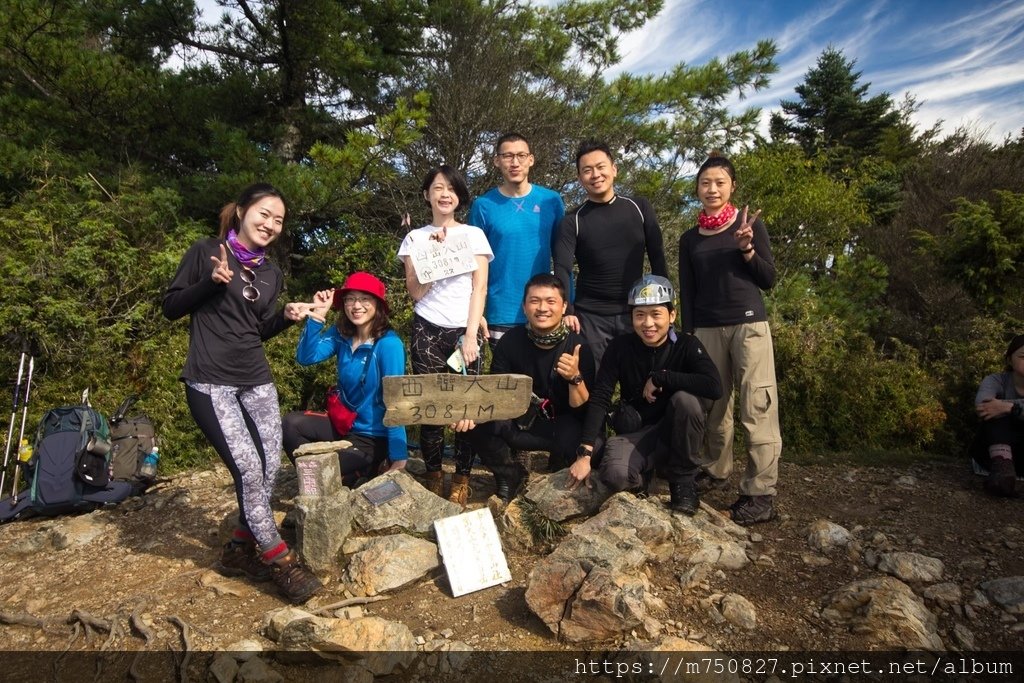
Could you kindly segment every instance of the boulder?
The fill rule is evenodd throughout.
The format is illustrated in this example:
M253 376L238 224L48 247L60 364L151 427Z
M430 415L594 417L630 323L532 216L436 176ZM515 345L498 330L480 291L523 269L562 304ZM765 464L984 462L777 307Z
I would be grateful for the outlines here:
M568 470L565 469L551 474L538 476L529 482L524 497L533 502L541 513L551 520L559 522L576 517L593 515L612 493L600 480L596 473L590 477L591 487L581 485L572 490L568 489L570 481Z
M559 635L572 643L606 639L631 630L642 623L646 615L645 593L649 588L645 578L617 572L601 567L595 567L585 578L573 598L567 615L560 623Z
M217 683L233 683L238 672L239 666L235 659L230 655L225 653L219 653L213 660L210 666L209 672L213 679Z
M846 546L852 539L850 532L844 527L824 519L813 522L808 528L807 541L811 548L820 552L827 552L838 547Z
M284 679L282 675L267 666L263 660L255 656L240 666L235 679L240 683L281 683Z
M882 577L853 582L826 595L821 602L821 617L829 622L849 628L852 632L866 635L872 643L883 647L913 650L942 650L944 645L936 632L937 622L936 618L906 584L892 577Z
M310 618L314 615L293 605L273 610L264 614L261 632L269 639L275 642L279 640L281 633L287 624L298 619Z
M297 547L304 561L314 572L322 574L335 569L337 565L338 551L351 532L353 515L352 502L353 493L347 489L341 488L330 494L317 496L302 495L295 498L297 542Z
M364 617L360 619L344 620L313 617L292 621L286 626L280 636L279 645L285 651L311 653L323 659L360 665L375 676L385 676L407 667L416 657L416 643L412 632L403 624L376 617Z
M1008 613L1018 615L1024 614L1024 576L1015 576L995 579L980 584L980 588L988 598Z
M295 468L300 496L332 496L343 490L338 451L353 446L349 441L336 441L334 442L317 442L304 444L298 447L293 454L295 458Z
M890 552L881 554L878 559L877 570L895 576L903 581L930 583L941 580L944 570L944 566L941 560L912 552Z
M958 604L962 598L962 592L957 584L949 582L944 582L927 587L922 592L922 597L926 600L932 602L941 607L948 607Z
M738 594L730 593L723 597L720 607L722 614L728 622L738 627L748 631L754 630L757 625L757 613L753 604L743 596Z
M642 665L643 672L652 675L654 680L669 681L679 681L684 680L690 683L740 683L739 673L729 673L725 664L722 671L715 671L700 660L704 659L711 660L717 659L726 664L730 655L726 653L717 652L707 645L677 636L667 636L658 641L633 641L627 644L627 650L638 653L636 658ZM674 653L698 653L686 657Z
M420 579L440 566L437 546L429 541L402 534L396 534L368 539L361 549L350 557L346 572L346 578L356 592L371 596L400 588Z
M433 535L433 524L435 520L459 514L461 507L429 492L411 476L402 470L395 470L386 473L375 478L356 489L352 498L353 502L354 523L365 532L396 530ZM376 506L363 495L364 491L379 486L388 481L393 481L402 489L402 495Z
M744 550L731 534L699 512L695 518L673 515L656 499L639 500L626 492L610 497L597 515L575 527L549 556L535 564L527 579L526 602L555 634L574 642L605 639L637 629L655 635L662 627L647 614L648 606L653 604L643 569L648 562L685 561L710 569L714 566L738 567L748 563Z

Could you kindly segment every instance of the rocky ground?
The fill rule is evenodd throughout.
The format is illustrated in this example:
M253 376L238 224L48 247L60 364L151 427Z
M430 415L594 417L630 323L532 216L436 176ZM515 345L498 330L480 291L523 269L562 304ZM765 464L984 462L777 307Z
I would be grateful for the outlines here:
M420 650L610 651L651 648L761 652L920 649L960 652L1023 649L1024 589L1024 578L1024 501L991 499L962 462L929 461L898 467L782 464L777 520L744 531L710 509L724 510L736 495L732 488L707 494L695 520L672 521L657 496L646 502L618 506L647 512L646 522L603 517L575 535L588 538L585 551L571 545L573 534L531 542L520 507L516 515L498 514L512 581L453 599L442 567L420 569L423 577L399 589L368 588L340 565L327 575L327 589L303 609L323 617L323 629L337 627L337 617L379 617L372 623L404 625ZM211 570L235 502L228 472L218 468L166 478L144 497L78 517L24 520L0 528L0 649L26 651L183 650L184 638L195 651L281 649L284 637L264 624L267 614L284 606L271 585L220 577ZM579 564L601 534L635 524L636 532L613 541L611 594L566 611L558 600L567 571L530 583L529 574L558 573L557 561ZM294 507L298 484L293 469L285 466L276 507L282 519ZM484 506L494 484L484 471L474 474L472 508ZM589 610L603 625L595 632L580 624ZM717 556L693 545L708 533ZM349 560L359 548L356 529L344 550ZM217 680L232 680L236 668L222 662L227 671ZM563 521L563 533L588 518ZM431 534L413 531L407 538L423 541ZM578 582L566 590L582 592Z

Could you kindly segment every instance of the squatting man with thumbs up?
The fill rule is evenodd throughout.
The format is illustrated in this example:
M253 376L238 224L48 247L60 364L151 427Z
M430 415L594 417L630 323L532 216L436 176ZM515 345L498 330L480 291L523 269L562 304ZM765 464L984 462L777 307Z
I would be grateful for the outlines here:
M644 496L655 470L669 481L670 509L693 516L700 505L695 482L707 411L722 392L720 376L702 343L694 335L676 335L675 327L674 288L665 277L646 274L633 285L627 297L633 331L614 338L605 350L590 398L576 460L570 468L570 489L589 484L592 470L613 491L631 490ZM597 438L602 435L616 385L620 388L620 401L614 408L611 423L616 435L608 438L602 448Z
M555 471L566 468L574 459L574 454L581 437L583 417L596 370L593 355L584 337L570 330L563 320L567 305L566 289L560 279L550 274L542 273L533 276L525 285L522 307L527 321L525 325L512 328L502 336L495 348L490 371L494 374L524 374L533 377L533 400L526 414L514 420L498 420L477 425L470 420L462 420L454 429L466 432L483 463L494 473L498 496L506 501L514 497L526 476L525 468L512 458L511 450L549 452L549 471Z

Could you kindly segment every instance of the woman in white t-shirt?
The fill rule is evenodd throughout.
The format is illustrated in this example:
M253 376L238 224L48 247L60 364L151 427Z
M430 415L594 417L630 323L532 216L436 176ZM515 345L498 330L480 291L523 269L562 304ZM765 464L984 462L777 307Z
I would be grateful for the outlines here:
M483 337L481 327L487 287L488 265L494 255L481 228L460 223L455 216L456 210L469 204L469 191L460 173L446 165L431 169L422 183L423 196L432 209L432 224L409 231L397 252L405 267L406 288L415 302L410 349L412 369L415 374L452 372L447 360L457 348L461 350L467 374L480 374ZM422 283L418 278L411 258L415 248L433 239L442 241L467 240L476 262L476 270ZM441 467L444 443L444 426L420 425L420 448L426 467L427 489L443 497L444 480ZM463 434L455 434L456 467L448 500L464 506L469 496L469 481L473 452Z

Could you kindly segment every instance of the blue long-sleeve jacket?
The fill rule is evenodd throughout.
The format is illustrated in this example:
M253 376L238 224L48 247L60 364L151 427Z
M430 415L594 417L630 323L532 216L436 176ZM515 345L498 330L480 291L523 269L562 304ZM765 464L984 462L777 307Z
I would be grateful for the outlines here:
M345 400L357 415L351 432L365 436L388 438L388 457L391 462L408 458L405 426L385 427L382 421L385 413L382 378L386 375L405 375L405 351L403 342L393 330L387 331L374 345L370 343L362 344L353 353L350 339L343 337L335 325L326 327L308 317L296 350L296 361L302 365L312 365L337 356L337 385L344 389ZM367 371L364 385L360 386L364 366L372 354L374 361Z

